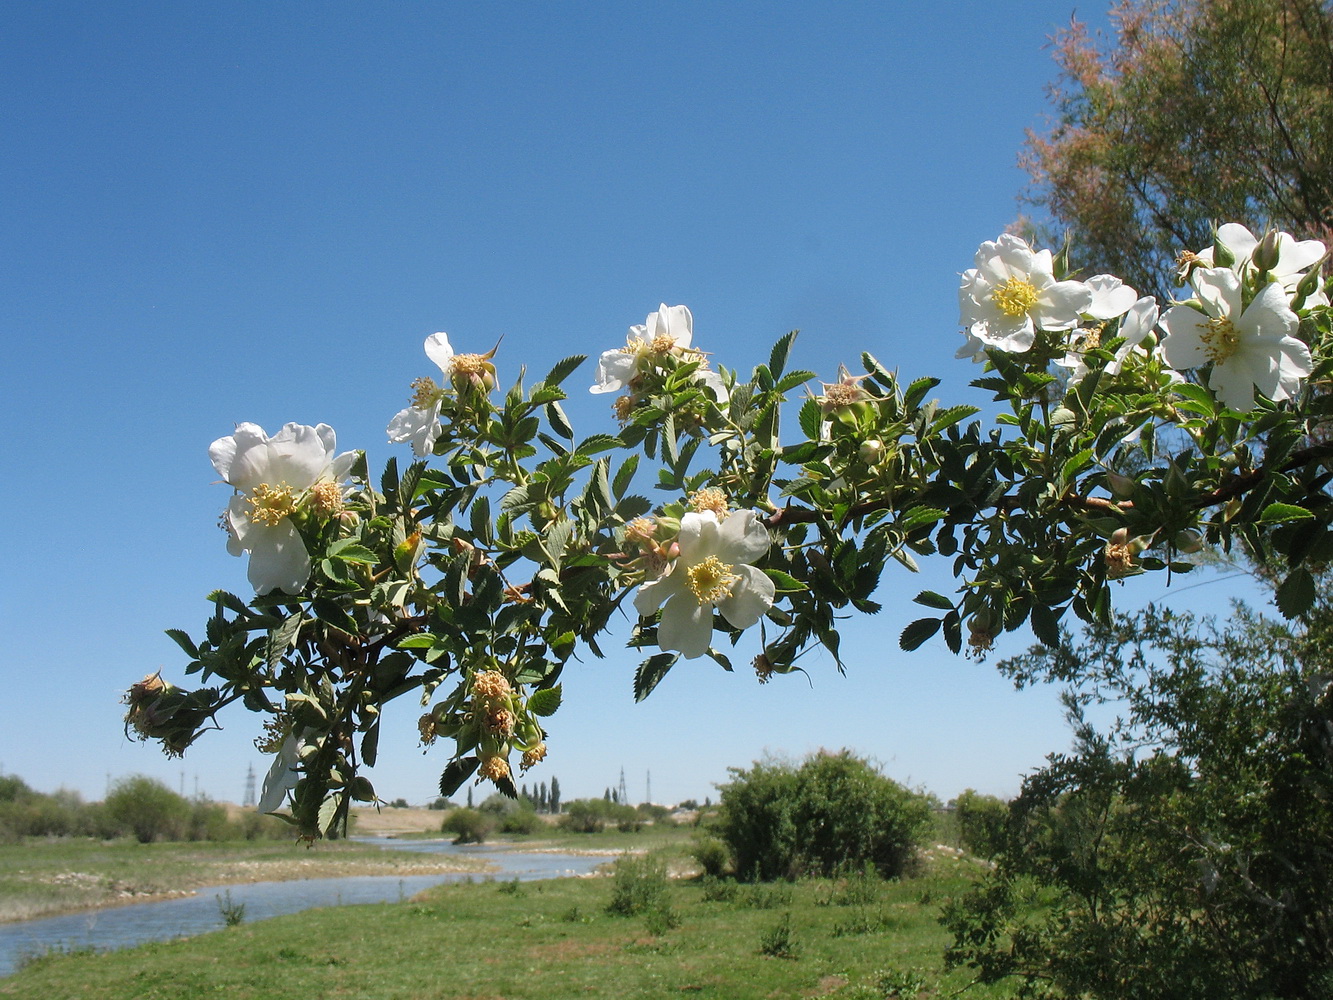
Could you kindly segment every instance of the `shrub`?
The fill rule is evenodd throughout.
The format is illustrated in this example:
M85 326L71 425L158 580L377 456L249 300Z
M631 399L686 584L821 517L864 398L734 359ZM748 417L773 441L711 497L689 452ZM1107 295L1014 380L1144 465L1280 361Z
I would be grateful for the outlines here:
M517 834L531 834L544 828L545 824L537 815L534 809L529 805L522 805L504 815L500 822L500 831L504 833Z
M1003 849L1005 832L1010 808L1004 801L993 796L979 794L968 788L956 800L955 809L961 846L968 851L983 858L992 858Z
M767 929L761 934L760 945L760 953L767 956L786 959L794 959L798 956L795 939L791 929L791 913L786 912L779 923Z
M703 836L696 840L690 848L690 852L703 871L704 875L716 878L722 876L727 870L731 860L730 853L725 843L715 837Z
M665 862L659 858L626 854L618 858L615 864L613 875L612 898L607 908L610 913L626 916L630 916L665 907L668 888Z
M864 760L844 751L814 755L798 767L784 762L758 762L751 770L731 769L732 780L723 787L718 833L729 847L739 876L760 880L795 877L804 874L828 876L869 864L883 877L901 876L930 818L927 800L885 777Z
M561 828L575 832L592 833L601 832L609 824L614 824L624 832L637 831L642 825L633 807L617 804L604 799L578 799L566 804L560 822Z
M191 804L159 781L140 774L117 781L104 803L106 817L111 827L132 835L142 844L162 840L181 840L186 838L190 827Z
M450 812L443 821L441 827L442 832L455 834L453 844L482 843L496 829L497 821L492 814L484 813L479 810L465 807Z

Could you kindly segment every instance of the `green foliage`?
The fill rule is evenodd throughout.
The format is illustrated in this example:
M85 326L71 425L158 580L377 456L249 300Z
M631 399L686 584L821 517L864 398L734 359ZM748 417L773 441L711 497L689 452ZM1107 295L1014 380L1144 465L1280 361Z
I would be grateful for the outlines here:
M829 876L868 864L885 878L902 874L928 822L929 809L924 797L904 789L849 752L813 755L798 767L775 761L758 762L750 770L730 769L732 780L721 789L722 813L716 830L730 849L737 873L744 878L767 880L809 874Z
M698 836L690 848L690 853L699 865L705 876L716 878L721 876L731 867L731 856L726 844L716 837L709 835Z
M668 887L667 875L665 862L661 858L650 855L625 854L616 859L612 875L612 895L607 907L609 913L622 916L632 916L660 909L664 906Z
M131 833L141 844L162 840L185 840L191 825L191 807L188 801L171 790L160 781L141 775L136 775L117 781L105 801L105 812L108 822Z
M226 927L231 927L237 926L243 923L247 904L234 902L229 888L224 894L216 896L220 914Z
M1025 199L1046 212L1048 234L1073 233L1076 251L1092 273L1111 272L1164 301L1170 289L1160 276L1170 273L1177 253L1209 245L1216 221L1238 221L1261 233L1268 226L1319 237L1333 228L1333 82L1326 69L1333 61L1333 11L1320 0L1193 0L1169 4L1138 0L1117 6L1115 43L1099 45L1077 21L1055 37L1055 51L1062 75L1052 89L1056 120L1050 135L1030 134L1023 161L1034 181Z
M760 936L759 952L766 956L784 959L795 959L799 957L799 950L791 925L791 912L786 912L778 923L766 928Z
M632 832L642 828L642 823L636 810L630 806L595 798L574 800L565 804L559 823L562 829L584 833L599 833L611 824L623 832Z
M455 834L454 844L483 843L495 830L498 824L494 814L471 808L463 807L448 813L442 822L441 832Z
M529 835L545 829L546 825L538 816L533 808L528 804L522 804L504 814L501 819L499 828L502 833Z
M1075 753L1057 756L1025 781L993 873L946 913L955 940L950 961L972 965L984 982L1014 977L1059 996L1240 998L1322 996L1333 961L1333 727L1327 611L1320 609L1314 628L1300 633L1238 610L1225 628L1171 612L1151 610L1089 631L1081 644L1037 649L1001 666L1018 680L1059 679L1077 684L1068 699L1076 718L1088 701L1115 701L1122 714L1106 733L1080 720Z
M959 838L964 849L982 858L991 858L1003 848L1009 809L1007 804L997 797L979 794L972 789L967 789L955 800L955 813L958 826Z

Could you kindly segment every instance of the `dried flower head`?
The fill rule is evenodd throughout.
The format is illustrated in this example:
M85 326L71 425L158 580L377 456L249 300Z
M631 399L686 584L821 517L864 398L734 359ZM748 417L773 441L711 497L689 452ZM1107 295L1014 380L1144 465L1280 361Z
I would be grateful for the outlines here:
M482 758L479 770L480 778L494 782L498 782L503 779L509 777L511 772L508 762L505 757L498 755L489 755Z
M522 756L521 767L524 772L544 760L547 753L546 745L543 741L539 741L535 746L524 752Z
M500 671L488 670L477 674L473 683L474 694L480 699L489 701L503 699L513 691L509 682Z
M712 511L717 517L719 521L725 520L730 512L728 497L724 491L716 487L707 487L694 492L688 499L688 504L691 509L696 512Z

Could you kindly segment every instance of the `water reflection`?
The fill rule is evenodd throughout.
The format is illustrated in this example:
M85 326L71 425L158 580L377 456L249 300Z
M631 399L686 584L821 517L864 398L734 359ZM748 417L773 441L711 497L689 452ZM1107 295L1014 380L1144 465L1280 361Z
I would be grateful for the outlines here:
M376 843L396 851L449 854L492 862L496 869L486 874L457 873L403 876L358 876L244 884L199 889L195 896L156 902L132 904L37 920L0 925L0 976L12 974L22 956L61 947L111 950L149 942L206 933L224 926L217 898L229 890L233 904L245 904L245 922L293 913L313 907L394 901L407 898L431 886L474 878L519 879L524 881L588 874L608 858L560 853L527 853L484 845L455 846L444 840L388 841L377 838L355 838L366 843Z

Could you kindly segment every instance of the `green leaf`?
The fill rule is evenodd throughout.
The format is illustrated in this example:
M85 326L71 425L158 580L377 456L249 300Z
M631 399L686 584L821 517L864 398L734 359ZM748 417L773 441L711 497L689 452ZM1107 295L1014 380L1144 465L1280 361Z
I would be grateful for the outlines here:
M562 689L560 684L553 687L536 691L528 698L527 707L532 713L538 716L545 717L554 714L560 706L562 699Z
M942 621L935 618L923 618L910 623L903 631L900 636L900 647L906 651L915 650L939 631Z
M591 435L580 443L574 451L580 455L589 456L600 452L614 449L620 447L622 443L620 437L604 434Z
M634 693L636 702L644 700L656 687L679 658L676 653L659 653L643 661L636 671L634 682Z
M822 410L819 404L814 398L806 400L798 413L798 422L803 434L809 439L814 440L818 439L823 416Z
M927 524L931 524L944 518L947 512L941 509L931 507L919 506L911 509L906 512L899 523L903 529L908 530Z
M780 374L785 367L790 349L798 331L791 331L782 337L775 343L770 355L769 368L776 375Z
M303 612L299 611L285 620L278 626L270 630L267 642L266 661L270 667L276 667L288 649L295 644L301 628L305 620Z
M326 553L329 559L373 565L379 562L379 557L375 552L361 544L355 539L342 539L331 544Z
M361 743L361 757L366 766L373 767L376 763L380 729L380 721L378 716L364 734Z
M1304 507L1285 503L1275 502L1268 505L1264 510L1260 518L1261 523L1269 524L1311 519L1314 515Z
M325 834L331 833L338 816L344 795L340 792L334 792L323 801L318 812L318 829Z
M549 423L553 430L562 437L572 441L575 433L573 428L563 410L557 402L551 402L546 405L546 415Z
M587 355L574 355L565 358L560 361L552 368L543 381L548 386L557 386L587 359Z
M807 590L807 585L787 573L773 569L762 570L773 582L778 592L797 592Z
M1052 609L1046 605L1038 602L1033 604L1031 611L1030 620L1031 627L1036 638L1049 648L1057 648L1060 643L1059 615Z
M626 459L617 472L612 483L612 488L615 499L619 501L626 491L637 469L640 458L639 453L633 453Z
M1314 577L1306 567L1300 566L1291 572L1278 588L1275 597L1279 609L1285 618L1295 618L1306 612L1313 604L1317 595Z
M439 782L439 792L442 797L447 798L454 794L461 785L475 772L481 760L475 756L469 756L451 761L444 769Z
M400 649L429 648L435 645L438 640L436 636L430 633L420 633L406 637L397 643L396 648Z
M955 602L949 598L939 593L927 590L923 590L913 599L915 603L940 610L949 611L954 610Z
M922 402L929 391L940 384L940 379L929 377L917 378L910 384L904 394L904 405L909 411L915 409Z
M186 632L178 629L166 629L164 633L179 645L185 653L193 659L197 659L199 655L197 647Z

